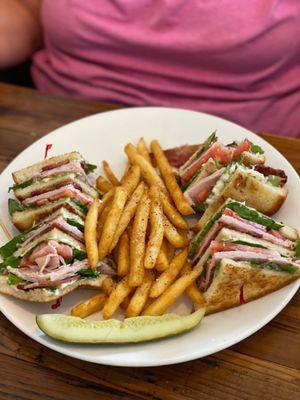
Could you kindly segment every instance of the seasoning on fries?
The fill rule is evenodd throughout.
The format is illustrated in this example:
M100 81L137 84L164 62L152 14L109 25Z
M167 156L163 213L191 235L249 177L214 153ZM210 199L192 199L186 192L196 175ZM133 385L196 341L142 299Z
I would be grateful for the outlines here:
M151 269L155 266L157 259L162 243L164 235L163 210L160 201L159 188L155 186L151 186L149 194L151 199L150 216L150 221L151 229L148 243L146 248L144 264L146 269Z
M109 296L116 286L116 282L115 280L108 276L103 281L101 288L104 293L108 296Z
M192 301L196 304L203 306L205 302L204 298L202 294L199 290L195 282L193 282L186 290L187 295L189 296ZM192 270L191 265L188 263L187 262L181 271L180 271L182 275L188 273Z
M102 314L104 319L108 319L112 317L115 312L116 312L120 305L123 301L130 293L132 289L129 285L128 282L128 277L126 276L121 280L113 290L106 301L102 310Z
M130 269L130 265L129 244L129 237L127 232L124 232L121 237L120 240L118 252L118 259L117 268L118 276L122 276L121 277L125 276L129 273Z
M163 241L158 255L156 263L155 268L157 271L162 272L168 268L169 266L169 261L167 255L167 248L168 244L165 238Z
M128 194L128 196L130 196L136 188L140 181L141 177L141 170L139 166L137 165L131 165L125 173L121 180L121 185L127 190Z
M109 252L110 247L120 218L126 202L127 198L127 191L122 187L120 186L115 188L115 192L113 200L111 206L104 224L98 247L99 251L99 260L103 259Z
M141 170L141 173L144 178L149 185L156 185L160 187L167 195L167 191L165 186L162 180L158 174L155 169L144 157L139 154L137 150L132 144L128 144L125 148L125 151L131 163L132 163L139 166Z
M161 201L163 208L164 212L168 219L172 222L174 226L180 229L188 229L188 225L187 223L177 210L171 203L167 196L162 192L161 193Z
M144 279L142 285L137 288L132 296L128 305L125 312L126 316L130 317L134 317L139 315L142 311L149 297L149 293L154 280L154 276L152 271L148 270L145 273Z
M125 207L121 216L116 230L114 236L112 243L111 242L110 252L114 249L118 242L121 236L128 226L133 217L135 213L142 196L144 191L145 185L142 181L135 190L128 201Z
M151 149L153 153L160 171L164 180L166 186L169 192L175 203L177 208L180 212L182 214L186 216L191 215L195 213L193 209L184 196L177 182L171 166L170 165L167 158L164 153L160 145L156 139L151 142Z
M174 282L166 291L162 293L162 295L157 298L143 311L142 315L156 316L161 315L165 312L186 289L199 277L203 270L203 266L198 266L188 273L183 275Z
M159 296L173 283L183 267L186 262L188 253L187 248L176 255L170 264L169 268L164 271L156 280L153 285L151 289L150 296L151 298L155 298Z
M89 208L86 218L84 228L84 236L86 247L87 254L89 263L92 269L96 269L99 258L98 248L97 241L97 226L99 207L99 202L98 198L95 198L92 204Z
M146 234L150 210L150 199L148 195L147 191L145 191L139 203L135 216L132 229L130 241L130 264L129 285L133 287L141 285L143 280L144 272L144 265L145 243Z
M176 248L183 248L187 246L188 244L188 239L187 237L180 234L176 229L164 215L164 234L167 240Z

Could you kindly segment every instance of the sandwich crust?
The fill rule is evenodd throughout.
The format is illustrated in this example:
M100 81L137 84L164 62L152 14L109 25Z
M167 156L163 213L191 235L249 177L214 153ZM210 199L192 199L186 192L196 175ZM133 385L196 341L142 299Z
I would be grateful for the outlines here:
M0 293L9 295L22 300L34 302L49 302L57 299L71 292L80 287L92 289L100 289L102 285L103 281L107 275L102 274L97 278L93 278L81 279L77 281L64 286L60 287L54 292L40 288L29 290L21 290L17 289L16 285L7 285L7 276L4 275L0 276Z
M43 206L32 208L22 211L16 211L12 216L12 222L21 232L26 230L30 228L62 207L63 207L72 212L78 215L83 219L85 219L85 214L79 211L77 207L67 200L63 199L64 200L60 200L47 204Z
M267 294L275 291L285 286L299 278L299 272L292 275L287 273L283 273L254 267L241 262L235 262L231 260L223 260L217 275L208 289L204 294L206 305L206 315L221 311L226 309L235 307L240 305L241 288L243 287L243 298L246 303L261 297Z
M66 160L67 161L84 160L78 151L75 151L61 155L48 158L42 161L14 172L12 174L13 179L16 184L19 184L30 179L34 175L42 170L42 168L48 167L54 164L56 164Z
M281 207L287 196L287 189L274 187L268 184L263 183L251 175L241 170L237 170L230 181L225 187L221 194L215 198L215 199L206 210L194 228L200 230L210 219L228 198L231 198L238 201L243 202L245 201L248 206L254 208L260 212L269 216L275 214Z

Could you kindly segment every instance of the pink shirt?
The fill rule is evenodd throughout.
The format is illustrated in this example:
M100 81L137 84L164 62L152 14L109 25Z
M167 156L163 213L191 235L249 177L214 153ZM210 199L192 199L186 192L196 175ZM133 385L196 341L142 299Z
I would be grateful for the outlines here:
M45 47L33 57L32 74L37 87L43 92L95 99L127 105L155 105L181 107L212 113L239 123L252 130L278 133L293 136L300 135L300 0L255 0L249 1L213 0L42 0L42 20L44 28Z

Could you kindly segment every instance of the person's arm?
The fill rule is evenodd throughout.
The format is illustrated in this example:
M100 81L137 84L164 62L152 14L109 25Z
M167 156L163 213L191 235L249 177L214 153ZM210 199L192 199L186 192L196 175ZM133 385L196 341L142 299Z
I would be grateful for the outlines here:
M27 60L35 51L41 47L42 43L42 36L39 13L40 4L41 0L0 0L0 69L9 68Z

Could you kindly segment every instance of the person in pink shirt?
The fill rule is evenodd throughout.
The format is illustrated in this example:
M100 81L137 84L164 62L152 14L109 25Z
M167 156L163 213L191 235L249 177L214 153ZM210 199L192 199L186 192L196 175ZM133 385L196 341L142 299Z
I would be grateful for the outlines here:
M252 130L283 134L287 136L300 136L300 0L259 0L245 1L223 0L15 0L0 0L0 68L7 68L32 57L32 77L37 88L42 92L98 100L130 106L143 106L148 105L178 107L207 112L232 120Z

